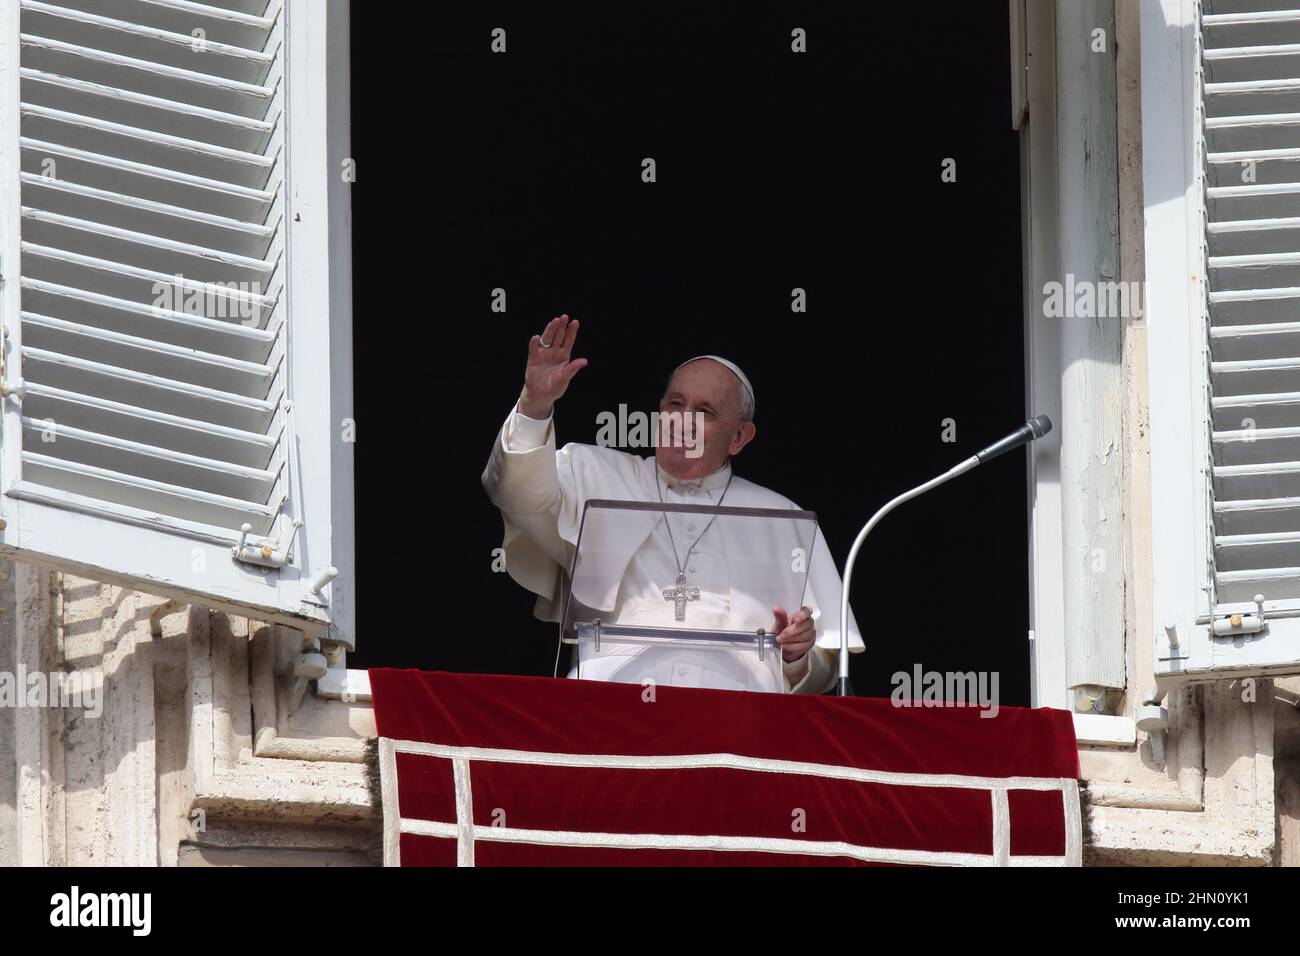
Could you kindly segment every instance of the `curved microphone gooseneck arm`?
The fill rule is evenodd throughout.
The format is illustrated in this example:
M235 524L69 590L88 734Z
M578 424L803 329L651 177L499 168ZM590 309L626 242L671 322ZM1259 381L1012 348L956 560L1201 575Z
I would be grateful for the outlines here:
M860 549L868 534L883 517L897 506L934 488L996 457L1044 436L1053 428L1048 416L1039 415L1031 419L1014 432L963 461L946 472L894 498L877 511L860 531L851 547L843 575L840 626L839 675L837 682L837 696L850 696L848 635L849 617L849 596L853 569Z
M848 625L849 617L849 595L853 569L859 551L868 534L883 517L897 506L976 467L980 462L979 456L972 456L946 472L894 498L877 511L864 526L856 537L848 556L843 577L840 622L839 674L837 685L837 696L850 696L849 677Z

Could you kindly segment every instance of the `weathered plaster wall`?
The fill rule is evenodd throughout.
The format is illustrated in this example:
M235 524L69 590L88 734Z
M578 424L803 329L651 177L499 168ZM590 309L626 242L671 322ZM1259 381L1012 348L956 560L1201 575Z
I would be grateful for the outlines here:
M1300 866L1300 708L1300 678L1292 677L1274 680L1275 703L1274 754L1274 767L1277 820L1277 844L1274 863L1283 866Z
M102 713L96 718L81 708L0 708L0 863L38 865L366 865L375 862L377 818L365 761L365 740L376 733L369 704L319 700L292 678L292 662L303 641L298 633L192 607L170 608L160 599L112 586L0 562L0 671L75 672L102 684Z
M14 866L18 863L17 840L17 776L15 724L16 709L0 706L0 866ZM11 635L15 611L12 581L13 563L6 559L0 559L0 673L13 674L16 669L16 647Z

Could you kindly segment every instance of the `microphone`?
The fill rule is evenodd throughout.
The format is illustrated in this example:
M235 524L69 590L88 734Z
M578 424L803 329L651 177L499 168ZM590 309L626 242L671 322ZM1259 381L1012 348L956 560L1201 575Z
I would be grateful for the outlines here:
M1046 415L1039 415L1030 419L1016 431L975 454L981 464L1044 436L1052 430L1052 423Z
M1039 415L1030 419L1016 431L968 458L944 473L894 498L877 511L860 531L851 548L843 574L840 628L839 675L837 683L837 696L851 696L849 680L848 624L849 620L849 597L853 568L859 551L867 535L885 515L899 505L998 456L1044 436L1052 430L1052 423L1046 415Z

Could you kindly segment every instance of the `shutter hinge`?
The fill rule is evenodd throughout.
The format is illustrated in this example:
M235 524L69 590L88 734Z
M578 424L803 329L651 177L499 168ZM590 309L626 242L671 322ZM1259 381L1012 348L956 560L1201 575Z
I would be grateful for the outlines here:
M1254 613L1248 612L1238 612L1215 618L1211 621L1211 634L1217 637L1253 634L1263 630L1266 624L1264 609L1264 598L1262 594L1256 594L1254 599L1257 609Z
M19 377L12 382L8 381L8 368L7 357L10 335L7 327L0 330L0 398L8 398L13 397L21 401L26 390L26 383Z

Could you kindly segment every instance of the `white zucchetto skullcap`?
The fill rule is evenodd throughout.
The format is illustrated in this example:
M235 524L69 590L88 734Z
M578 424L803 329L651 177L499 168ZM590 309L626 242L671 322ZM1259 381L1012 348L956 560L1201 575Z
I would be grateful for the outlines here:
M756 415L756 400L754 390L750 381L744 372L733 362L720 356L708 354L696 356L687 360L679 365L674 372L689 364L702 359L712 360L722 365L731 371L740 382L745 392L751 408Z

